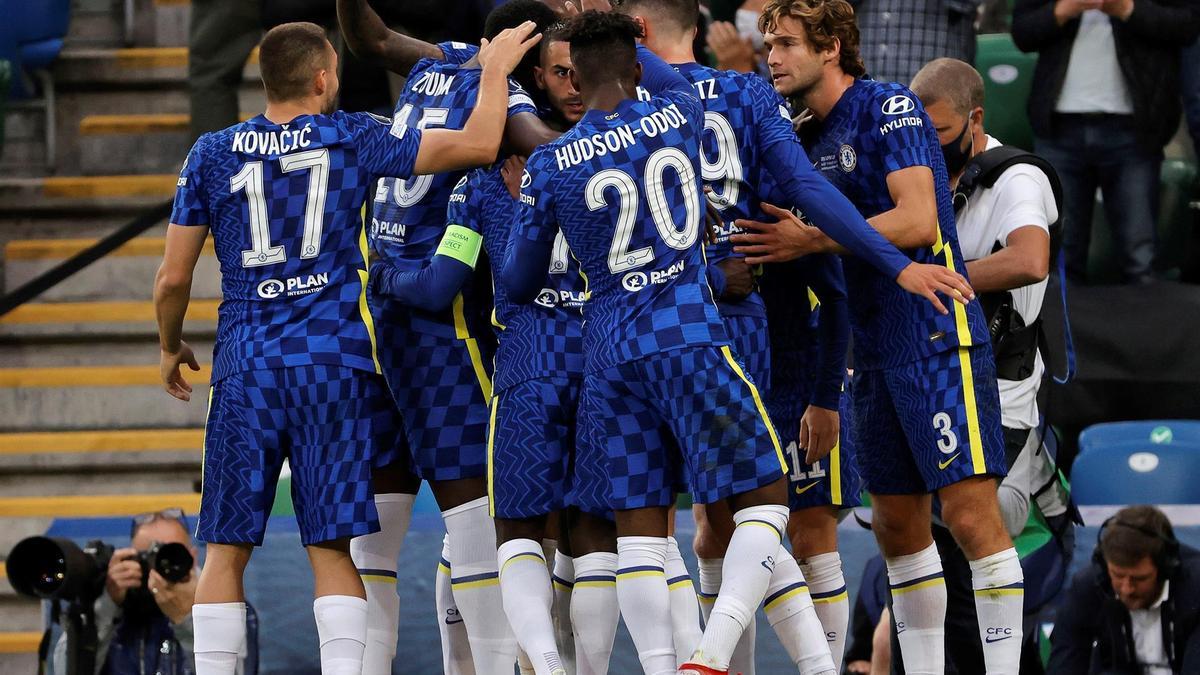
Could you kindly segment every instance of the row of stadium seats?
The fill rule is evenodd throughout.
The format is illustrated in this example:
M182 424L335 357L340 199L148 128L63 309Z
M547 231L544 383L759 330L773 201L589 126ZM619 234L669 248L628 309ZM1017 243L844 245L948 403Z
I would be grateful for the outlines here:
M23 0L0 0L0 16L5 17L0 23L0 58L10 64L12 77L0 84L11 99L25 106L45 109L44 129L48 164L53 164L56 117L54 83L49 67L58 57L63 47L70 19L70 0L38 0L34 3Z

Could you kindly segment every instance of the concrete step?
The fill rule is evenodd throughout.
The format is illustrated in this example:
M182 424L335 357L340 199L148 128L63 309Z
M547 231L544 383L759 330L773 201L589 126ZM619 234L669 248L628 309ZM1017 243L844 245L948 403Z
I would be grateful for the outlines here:
M66 335L157 336L153 304L149 301L97 301L93 302L27 303L0 318L0 338L28 338L36 336L47 338L60 338ZM214 299L197 299L190 302L184 328L184 335L204 338L214 334L219 301Z
M125 17L125 0L73 0L70 26L66 40L67 45L74 47L117 47L132 44L148 46L182 46L187 44L187 32L190 15L190 2L186 0L134 0L132 17Z
M86 175L100 175L110 173L113 166L120 166L123 172L136 173L166 173L177 172L191 145L190 116L185 113L140 113L136 114L104 114L88 115L81 120L78 133L80 172ZM253 114L243 113L242 120L252 118Z
M85 366L95 364L100 353L107 362L153 364L159 357L158 337L148 330L144 334L136 336L121 335L116 336L81 333L70 336L34 336L26 338L0 338L0 367L46 367ZM213 335L188 334L186 339L200 360L209 361L213 352Z
M0 368L0 408L7 412L0 422L0 431L9 432L76 430L118 427L146 427L195 428L203 425L207 407L209 368L205 364L200 372L187 371L185 377L194 389L190 402L177 401L160 389L158 365L152 362L144 365L119 365L30 368Z
M165 237L137 237L38 297L39 302L102 300L118 298L144 298L151 296L154 276L161 262L165 245ZM14 289L94 245L98 240L89 238L14 240L4 245L4 289ZM210 238L197 265L192 291L192 298L219 298L221 293L219 268Z
M76 87L96 88L115 87L147 87L166 84L186 87L188 53L186 45L163 47L137 47L110 49L100 48L78 48L64 49L54 67L55 83L65 89ZM244 73L244 79L254 80L259 77L257 48L250 55Z
M54 176L31 178L0 178L0 213L87 213L96 209L120 207L136 212L169 200L173 197L178 176L174 174L152 174L148 175L75 176Z

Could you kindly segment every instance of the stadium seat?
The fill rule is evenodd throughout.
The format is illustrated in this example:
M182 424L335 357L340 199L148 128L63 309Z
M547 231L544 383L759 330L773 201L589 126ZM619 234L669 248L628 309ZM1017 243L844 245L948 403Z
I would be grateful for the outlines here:
M1161 504L1200 504L1200 483L1194 479L1200 470L1200 421L1182 421L1172 420L1099 424L1087 429L1080 435L1080 453L1073 466L1071 478L1073 499L1080 505L1109 505L1142 503Z
M985 88L985 126L989 134L1006 144L1017 146L1027 150L1033 150L1033 135L1026 110L1026 105L1031 87L1036 55L1022 53L1017 49L1009 34L988 34L977 37L976 67L983 77Z
M14 64L14 75L7 90L11 98L20 105L45 111L45 142L48 168L53 168L56 149L56 106L54 82L49 69L62 50L70 19L70 0L40 0L36 2L26 2L22 0L0 0L0 9L4 12L5 24L0 30L0 58L6 58Z
M1092 450L1115 445L1141 444L1147 446L1172 445L1180 445L1194 449L1200 454L1200 420L1149 420L1141 421L1113 422L1093 425L1084 430L1079 436L1079 454L1083 455Z

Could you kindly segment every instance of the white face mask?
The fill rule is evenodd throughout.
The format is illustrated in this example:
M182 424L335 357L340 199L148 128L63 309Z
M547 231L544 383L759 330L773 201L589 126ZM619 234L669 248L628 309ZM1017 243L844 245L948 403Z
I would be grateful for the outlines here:
M764 37L758 28L759 13L751 10L737 9L735 16L735 24L738 31L742 36L750 39L756 51L761 50L764 45Z

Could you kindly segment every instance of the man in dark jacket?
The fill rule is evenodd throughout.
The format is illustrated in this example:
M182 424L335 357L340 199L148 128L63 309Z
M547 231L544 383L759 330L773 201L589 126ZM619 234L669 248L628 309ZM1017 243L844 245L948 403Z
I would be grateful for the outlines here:
M1152 281L1159 173L1163 149L1178 127L1181 110L1179 73L1182 47L1193 41L1200 30L1200 8L1194 0L1016 0L1012 29L1013 40L1022 51L1039 53L1029 105L1038 153L1054 165L1063 183L1065 198L1065 229L1063 247L1068 273L1075 280L1085 279L1095 189L1100 186L1108 220L1120 253L1122 273L1127 283Z
M1166 515L1150 505L1123 508L1101 528L1100 540L1092 564L1077 573L1059 610L1052 634L1052 654L1046 671L1055 675L1163 675L1200 673L1200 551L1178 544Z

